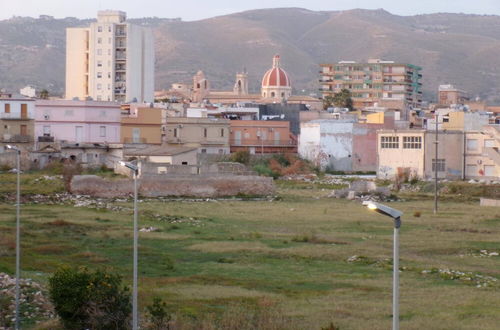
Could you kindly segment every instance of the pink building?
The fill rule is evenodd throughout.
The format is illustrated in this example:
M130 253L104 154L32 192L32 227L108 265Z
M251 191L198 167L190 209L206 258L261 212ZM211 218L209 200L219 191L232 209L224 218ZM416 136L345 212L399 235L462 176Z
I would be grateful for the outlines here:
M35 104L35 138L41 141L66 141L69 143L120 143L120 129L121 115L120 104L113 102L91 101L65 100L37 100Z

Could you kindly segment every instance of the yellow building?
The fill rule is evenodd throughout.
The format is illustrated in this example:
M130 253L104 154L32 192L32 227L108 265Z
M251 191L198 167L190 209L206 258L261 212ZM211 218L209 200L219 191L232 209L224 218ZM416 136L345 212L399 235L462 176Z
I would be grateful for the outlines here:
M484 127L481 132L466 132L466 139L465 162L465 173L467 179L485 179L498 180L500 176L500 128L496 125L489 125Z
M200 148L200 153L217 154L228 154L230 151L229 146L230 129L229 127L229 119L201 118L179 117L172 117L167 119L165 127L165 133L164 142L171 145Z
M425 130L380 130L377 135L378 137L377 149L378 153L378 167L377 174L380 179L391 179L406 172L411 177L424 177L425 153L424 148Z
M122 117L121 124L121 142L125 143L162 144L162 109L158 108L143 108L139 107L131 110L129 115Z

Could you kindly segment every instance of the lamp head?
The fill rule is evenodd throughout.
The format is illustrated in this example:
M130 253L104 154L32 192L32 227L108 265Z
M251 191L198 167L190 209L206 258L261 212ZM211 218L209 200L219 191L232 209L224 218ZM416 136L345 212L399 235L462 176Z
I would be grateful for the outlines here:
M365 201L364 200L363 205L368 207L370 209L382 214L390 217L394 219L396 219L400 218L403 214L404 213L400 211L387 206L382 204L370 201Z
M119 161L119 164L130 169L136 173L138 172L138 167L135 165L129 162L121 161Z
M18 147L11 145L6 145L5 147L10 150L13 150L18 152L19 153L20 153L20 149Z

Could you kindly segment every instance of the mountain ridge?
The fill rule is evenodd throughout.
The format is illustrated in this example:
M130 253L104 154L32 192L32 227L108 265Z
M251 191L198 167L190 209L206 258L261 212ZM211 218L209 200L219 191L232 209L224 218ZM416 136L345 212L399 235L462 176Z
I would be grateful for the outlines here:
M370 10L358 9L342 11L316 11L293 7L272 9L257 9L188 22L165 18L140 18L128 19L131 23L149 26L154 30L156 49L156 90L168 88L172 82L191 82L192 75L202 69L215 89L231 89L234 83L234 74L244 68L248 71L251 91L258 91L262 75L271 66L272 56L277 53L281 54L283 67L291 77L295 93L318 92L319 63L332 63L342 60L364 61L370 58L379 58L423 66L424 99L435 100L438 84L452 83L461 89L468 90L473 97L478 96L492 103L500 103L500 34L500 16L488 15L439 13L410 16L397 16L383 9ZM64 86L65 44L65 28L86 25L93 19L62 18L58 19L44 16L40 18L17 17L0 21L0 87L15 90L27 84L48 89L54 94L62 94Z

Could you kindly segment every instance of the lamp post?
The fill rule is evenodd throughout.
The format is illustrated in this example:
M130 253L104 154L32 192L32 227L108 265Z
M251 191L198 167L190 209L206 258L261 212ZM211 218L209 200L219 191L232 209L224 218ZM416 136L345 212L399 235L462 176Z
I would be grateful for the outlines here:
M137 207L137 179L139 170L137 166L129 162L120 161L119 164L123 166L128 168L133 171L134 179L134 206L133 229L133 278L132 301L132 330L138 330L138 307L137 298L138 294L137 283L138 256L138 225L137 214L138 216Z
M18 330L20 321L19 323L20 295L20 169L20 155L21 151L18 147L10 145L6 145L6 148L10 150L16 151L16 170L17 174L16 201L16 263L15 267L16 267L15 297L15 329Z
M393 251L393 326L393 330L399 330L399 229L401 225L401 216L404 214L400 211L379 203L368 201L366 201L362 204L368 207L368 208L386 216L391 217L394 221Z

